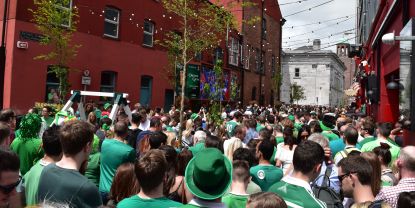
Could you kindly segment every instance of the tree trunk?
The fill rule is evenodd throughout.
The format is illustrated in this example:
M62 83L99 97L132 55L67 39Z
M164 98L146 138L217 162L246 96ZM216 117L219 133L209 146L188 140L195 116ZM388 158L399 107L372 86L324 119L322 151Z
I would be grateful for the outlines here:
M184 110L184 103L186 82L187 68L187 19L186 12L183 18L184 20L183 25L184 23L184 34L183 32L184 45L182 54L183 68L183 75L181 81L182 89L181 87L181 92L180 111L180 117L179 130L178 135L179 147L182 148L182 136L183 130ZM187 10L187 0L184 0L185 8L183 9Z

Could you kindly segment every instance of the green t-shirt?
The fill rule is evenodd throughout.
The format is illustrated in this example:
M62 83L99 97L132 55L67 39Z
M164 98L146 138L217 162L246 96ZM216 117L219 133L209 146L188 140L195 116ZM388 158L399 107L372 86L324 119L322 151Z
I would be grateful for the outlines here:
M249 195L237 195L232 193L228 193L222 197L222 201L227 207L228 208L242 208L246 207L246 205Z
M264 126L259 123L257 123L256 130L258 132L262 129L266 127Z
M39 182L40 177L45 164L41 164L41 159L24 175L23 179L23 183L22 181L24 187L26 198L26 205L29 206L38 204L37 196L38 192Z
M32 138L28 139L16 138L12 143L10 147L12 151L16 153L19 157L20 161L20 170L22 175L25 175L36 162L41 159L44 155L43 151L41 147L42 140L38 138Z
M161 207L171 208L178 207L182 206L182 204L171 200L165 197L152 199L143 199L138 196L139 195L134 195L134 196L127 198L123 200L118 203L117 208L134 208L138 207L153 208L163 208Z
M136 153L134 149L127 144L124 143L115 139L105 139L102 144L101 151L100 179L99 186L99 190L102 192L109 193L112 183L113 178L117 169L121 164L129 162L134 162L136 158Z
M85 176L98 187L99 186L100 176L100 154L98 151L97 153L91 154L89 155L88 164L85 172Z
M204 149L205 149L205 143L204 141L200 141L202 142L198 142L195 146L190 147L189 149L192 153L193 157L194 156L199 152Z
M228 134L229 137L233 137L234 135L234 131L235 127L239 125L239 123L233 120L232 120L226 123L226 130Z
M276 142L277 144L282 143L284 142L284 138L281 136L275 138L276 140Z
M399 147L395 145L389 141L388 140L384 140L381 142L386 143L390 146L389 152L390 150L392 158L391 164L398 158L400 151L400 147ZM375 148L379 146L381 141L378 139L375 140L370 142L369 142L363 145L361 149L362 152L369 152L373 150Z
M69 206L77 208L84 207L99 207L102 203L102 199L97 187L78 171L77 170L61 168L55 164L50 164L44 168L41 174L39 182L38 194L37 198L42 200L46 199L51 202L69 203Z
M275 184L269 188L269 191L275 193L281 197L286 203L290 208L304 207L305 208L325 208L326 204L315 197L311 190L307 190L304 186L301 186L297 184L287 182L285 179ZM311 185L307 184L304 180L304 185L306 185L310 186Z
M42 117L42 120L46 122L47 126L50 127L50 126L54 120L54 117L50 117L50 116L46 118L44 117Z
M339 136L331 131L323 131L322 134L324 136L330 141L334 141L335 140L340 139Z
M369 142L377 140L376 139L376 138L372 136L369 136L365 138L360 142L358 143L362 148L363 146L363 145Z
M262 191L268 191L269 187L270 187L277 182L280 181L283 176L283 172L281 168L276 167L272 165L256 165L258 166L251 167L250 170L250 174L252 177L252 181L259 185Z

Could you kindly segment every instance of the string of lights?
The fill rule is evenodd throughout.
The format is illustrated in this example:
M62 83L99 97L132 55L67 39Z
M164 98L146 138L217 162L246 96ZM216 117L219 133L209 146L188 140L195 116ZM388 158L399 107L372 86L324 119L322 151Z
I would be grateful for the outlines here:
M350 31L354 31L355 29L356 28L351 28L353 29L350 29L342 31L335 33L331 33L333 34L317 37L313 37L305 39L299 40L286 41L282 42L284 44L293 43L289 45L289 47L308 43L315 39L321 39L319 40L327 39L340 35L344 35L346 33ZM298 43L299 42L301 43Z
M302 28L308 26L314 25L318 25L329 22L341 19L346 19L350 17L354 17L356 15L354 14L350 15L348 15L340 17L327 20L319 20L321 21L306 24L298 25L291 25L293 26L285 25L282 27L285 29L293 29Z
M290 35L289 37L285 38L282 39L291 39L295 37L304 36L302 35L312 34L316 32L317 31L319 31L331 28L331 26L339 25L341 23L348 21L352 19L351 17L350 17L346 19L332 24L326 25L328 26L323 27L313 30L312 30L309 32L307 32L295 35Z
M333 44L328 45L324 47L321 47L320 50L326 49L341 43L351 40L356 38L358 36L354 36L354 37L343 40L341 42L337 42ZM303 53L310 53L314 51L312 50L310 50L305 52Z
M295 12L288 15L285 15L284 18L285 18L298 14L308 11L310 11L315 8L323 6L332 2L336 0L330 0L325 2L324 2L320 4L310 7L306 9Z
M311 1L309 0L297 0L297 1L282 3L278 5L281 6L282 6L294 4L300 4L307 1Z

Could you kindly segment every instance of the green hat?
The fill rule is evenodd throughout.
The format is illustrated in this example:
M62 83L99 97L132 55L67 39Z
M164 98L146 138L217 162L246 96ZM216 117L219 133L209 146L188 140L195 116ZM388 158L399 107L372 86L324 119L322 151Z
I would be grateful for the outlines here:
M288 118L289 120L294 121L295 119L296 118L292 115L289 115Z
M193 121L199 117L200 117L197 113L193 113L190 117L191 120Z
M105 111L106 110L110 107L111 107L111 104L109 103L105 103L104 106Z
M225 194L229 187L232 181L232 164L218 149L214 148L207 148L200 151L188 164L185 173L185 182L188 188L192 194L201 199L208 200L213 200L219 198Z

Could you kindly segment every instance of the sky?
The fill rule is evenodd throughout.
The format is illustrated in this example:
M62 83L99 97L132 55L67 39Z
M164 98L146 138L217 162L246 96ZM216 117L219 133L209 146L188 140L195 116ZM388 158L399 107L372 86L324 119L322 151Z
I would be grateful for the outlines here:
M282 41L283 49L289 48L294 49L306 45L312 45L313 39L317 38L321 39L321 47L327 50L335 51L336 46L329 46L341 42L346 41L351 44L354 44L355 40L356 4L356 0L278 0L283 17L287 20L283 28L283 39ZM307 10L303 12L302 10ZM298 12L298 14L293 14Z

